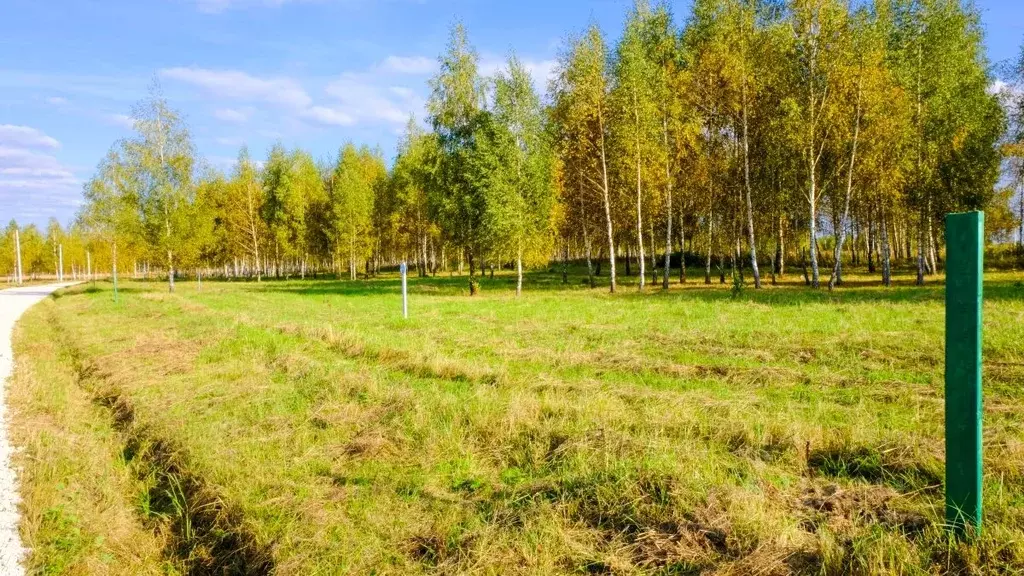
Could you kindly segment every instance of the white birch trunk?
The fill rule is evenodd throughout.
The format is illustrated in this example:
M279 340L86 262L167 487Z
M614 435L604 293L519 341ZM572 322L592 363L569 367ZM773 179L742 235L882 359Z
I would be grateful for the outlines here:
M167 256L168 268L168 272L169 292L173 293L174 291L175 279L173 257L173 253L168 249Z
M843 245L846 239L852 191L852 180L856 157L859 135L861 99L861 92L860 81L858 87L854 130L848 169L845 195L844 210L839 225L839 233L834 252L834 263L833 270L828 283L828 288L831 292L837 282L841 284L841 261Z
M671 172L671 157L669 149L667 119L663 117L663 143L666 153L666 193L667 221L663 276L662 281L662 288L666 290L669 288L669 284L671 269L671 252L673 204L672 200L673 184Z
M523 250L521 242L517 252L517 258L516 262L517 270L517 275L516 296L519 297L522 291L523 277ZM492 273L493 275L493 268Z
M603 184L602 188L605 214L606 220L609 251L610 283L610 292L614 293L616 289L616 257L614 241L613 222L610 207L610 196L604 132L603 116L600 109L598 115L600 133L601 137L600 142L600 148Z
M112 243L112 277L114 297L114 301L117 302L118 298L117 271L117 246L116 241Z
M16 262L16 279L18 286L24 283L20 241L20 233L17 227L15 229L15 240Z
M750 257L754 279L755 289L761 289L761 282L757 259L753 213L750 174L748 127L747 77L744 69L742 92L743 140L744 168L744 184L747 213L748 241L750 245Z

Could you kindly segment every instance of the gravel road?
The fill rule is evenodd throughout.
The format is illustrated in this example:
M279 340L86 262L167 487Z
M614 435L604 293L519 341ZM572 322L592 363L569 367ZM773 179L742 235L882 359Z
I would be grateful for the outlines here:
M25 551L21 543L18 530L19 523L17 480L15 471L10 464L13 451L7 431L7 421L6 396L7 380L13 369L13 356L11 344L12 331L15 323L22 313L57 289L68 286L75 283L42 285L9 289L0 291L0 575L9 576L22 576L25 572L20 563Z

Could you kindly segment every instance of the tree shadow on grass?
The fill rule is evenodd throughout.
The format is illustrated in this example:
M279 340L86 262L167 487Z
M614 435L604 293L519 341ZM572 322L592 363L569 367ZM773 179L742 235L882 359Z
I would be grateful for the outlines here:
M545 269L524 274L524 295L590 292L594 297L631 301L670 298L685 305L685 301L758 303L773 306L798 306L814 304L838 305L871 302L902 304L943 302L945 297L944 278L927 278L925 286L916 286L913 272L907 272L895 277L891 288L882 286L877 276L850 272L842 285L830 292L824 287L815 290L807 286L800 273L791 273L772 286L769 276L763 276L764 289L755 291L748 272L746 288L734 298L731 284L721 284L716 276L710 285L704 284L702 270L682 284L674 276L667 291L662 289L660 282L648 284L643 292L638 291L638 276L618 276L616 294L609 295L607 274L595 277L595 287L590 287L585 266L569 266L564 283L561 267ZM248 292L279 293L301 296L341 296L366 297L401 294L401 280L396 272L388 271L376 277L352 280L327 276L285 279L266 278L259 282L243 279L210 279L203 282L210 286L243 285ZM422 277L409 275L408 288L410 296L468 297L468 275L452 275L442 272L435 276ZM984 298L989 301L1024 301L1024 274L1001 274L984 282ZM491 277L489 272L477 276L483 297L512 295L515 291L516 275L504 269ZM129 294L155 291L159 289L155 281L134 280L119 289L120 293ZM64 291L68 295L93 292L80 286ZM104 291L110 291L110 281L96 283ZM179 286L190 287L194 282L182 282Z
M767 285L760 291L748 285L739 296L734 298L730 286L691 282L681 285L676 282L666 291L659 285L650 285L641 293L637 288L636 277L627 277L618 284L618 291L612 298L630 300L660 298L669 298L681 301L696 300L707 302L752 302L775 306L796 306L812 304L836 304L878 302L901 304L943 302L946 295L943 280L933 280L924 286L915 286L913 278L898 279L888 288L878 285L877 281L861 278L848 280L831 292L824 288L815 290L805 286L802 280L790 280L777 286ZM316 280L251 283L247 288L259 292L274 292L308 296L368 296L392 294L397 296L401 291L401 280L396 276L382 276L364 280ZM468 276L413 278L408 279L408 289L411 296L468 296ZM562 283L560 274L541 272L524 276L524 293L590 292L597 296L608 296L607 285L592 288L582 283ZM984 287L984 298L989 301L1024 301L1024 281L1010 279L986 280ZM508 273L480 279L481 294L514 293L516 278Z

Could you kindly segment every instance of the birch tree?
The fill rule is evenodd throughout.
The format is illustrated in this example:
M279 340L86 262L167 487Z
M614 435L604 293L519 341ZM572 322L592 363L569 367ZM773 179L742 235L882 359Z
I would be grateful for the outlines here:
M237 250L251 263L250 270L255 273L257 282L262 281L263 269L261 249L265 241L265 225L262 214L265 195L256 164L251 158L247 148L243 147L239 152L233 176L228 186L228 199L224 208L229 234Z
M483 108L483 87L478 71L478 55L469 43L465 29L460 23L452 29L446 51L439 59L440 70L430 81L431 95L427 102L428 118L438 139L440 153L435 185L431 187L432 214L441 222L450 241L464 253L469 265L469 295L476 294L478 287L475 275L478 259L482 252L483 222L485 211L483 191L470 176L469 164L473 146L474 131L480 123L480 114Z
M651 79L653 97L657 108L657 120L660 125L661 143L660 158L663 165L663 214L665 225L665 241L662 288L668 290L671 274L671 258L673 238L673 220L675 205L673 198L676 176L677 149L686 145L685 141L691 141L693 125L687 126L683 101L679 93L684 84L681 80L683 66L681 46L673 25L673 17L667 5L661 3L643 20L643 39L648 58L654 70ZM683 249L679 254L684 258Z
M542 107L528 71L516 57L509 58L506 71L499 72L495 80L494 109L495 119L504 129L509 141L499 146L503 166L499 168L499 184L487 205L489 228L504 247L515 255L517 276L516 295L522 292L524 257L546 253L554 197L552 184L550 148L545 133Z
M262 170L263 200L261 214L266 226L269 243L273 253L275 276L280 276L283 267L282 259L294 256L301 252L305 207L305 200L300 189L295 184L295 158L279 143L272 147Z
M176 256L185 257L195 220L192 209L194 197L193 172L195 152L191 137L179 114L173 110L155 89L150 97L137 105L133 112L136 137L126 142L125 151L139 187L138 196L144 231L148 244L155 253L165 257L169 291L174 292Z
M387 210L388 216L387 224L396 236L396 249L404 255L414 252L420 277L428 275L429 244L435 234L435 227L429 216L428 190L435 178L437 155L436 139L418 126L411 118L406 127L391 174L389 186L393 200Z
M354 144L348 143L341 149L332 175L331 200L333 211L333 237L336 254L345 254L349 277L352 281L357 278L359 260L365 257L370 247L368 240L374 202L375 187L379 172L374 165L378 160L367 148L357 149Z
M567 176L578 178L577 187L581 193L585 190L596 191L600 198L600 205L603 210L609 261L610 292L614 293L616 288L616 258L612 198L609 182L607 133L608 135L608 79L605 68L606 50L602 34L596 26L591 26L582 37L570 39L558 62L557 77L552 87L553 98L561 126L559 143L566 167L573 166L573 172Z
M144 228L142 206L140 202L140 195L144 182L138 179L139 173L127 160L124 153L127 143L123 142L110 150L98 167L96 173L84 186L84 208L79 217L85 228L108 244L111 252L111 270L114 287L114 299L117 300L118 248L121 244L144 235Z
M641 3L637 5L627 20L625 31L617 47L614 71L615 86L610 97L613 108L611 131L616 135L617 149L621 151L623 174L627 171L633 188L639 271L639 289L643 290L645 286L645 255L643 218L644 212L644 197L653 195L651 190L645 191L645 182L654 172L662 148L657 146L661 123L655 99L655 88L652 81L656 76L656 69L644 45L643 33L646 19L650 17L649 7Z
M795 52L793 56L795 92L789 102L790 112L793 117L795 138L805 165L807 186L809 255L812 288L820 287L818 255L818 204L823 192L820 169L823 154L828 144L832 129L835 70L837 63L837 42L841 39L845 9L835 0L791 0L790 5Z

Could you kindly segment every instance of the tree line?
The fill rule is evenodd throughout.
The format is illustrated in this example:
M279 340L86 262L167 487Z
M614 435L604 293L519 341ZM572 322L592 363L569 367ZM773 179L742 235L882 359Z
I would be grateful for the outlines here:
M1021 156L1020 99L1003 106L985 53L979 13L972 3L956 0L696 0L680 27L668 4L650 5L641 0L631 9L613 46L595 24L566 38L545 93L535 87L526 66L513 55L494 77L481 76L479 58L462 25L455 25L430 86L424 124L410 120L390 168L379 150L345 144L333 160L319 162L306 151L275 145L260 163L244 147L228 174L203 163L180 116L156 93L133 110L135 136L115 143L84 188L84 205L69 231L51 230L49 246L61 235L72 237L71 263L97 255L96 265L148 275L151 263L165 274L172 291L176 271L255 278L331 273L353 278L407 260L423 275L467 268L470 294L484 268L509 266L517 270L519 292L525 267L585 262L590 286L603 276L614 293L620 268L639 277L639 286L687 281L688 265L708 284L715 277L762 286L766 271L772 282L796 265L810 286L841 284L843 262L865 266L888 286L895 265L912 267L920 284L940 267L945 212L985 208L991 239L1006 239L1020 223L1012 204L1013 188L997 188L1002 162ZM50 252L33 247L28 267L44 268ZM45 246L27 228L22 235L28 247Z

